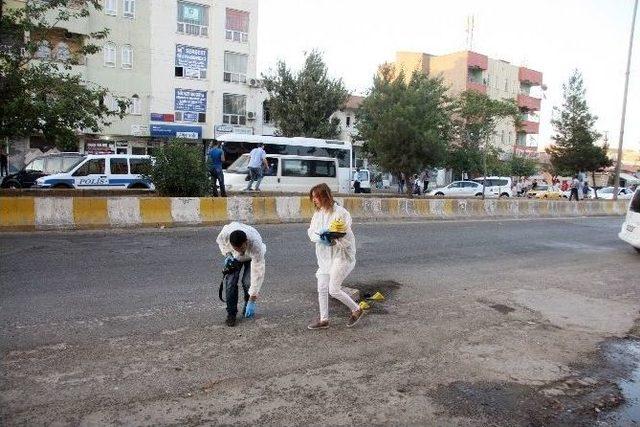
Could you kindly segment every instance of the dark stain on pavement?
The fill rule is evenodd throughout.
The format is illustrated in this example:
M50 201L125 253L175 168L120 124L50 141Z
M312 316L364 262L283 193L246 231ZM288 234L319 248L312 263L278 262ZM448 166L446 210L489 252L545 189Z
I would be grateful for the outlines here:
M488 307L490 307L499 312L504 315L505 315L514 311L515 311L515 309L509 306L502 304L493 304Z

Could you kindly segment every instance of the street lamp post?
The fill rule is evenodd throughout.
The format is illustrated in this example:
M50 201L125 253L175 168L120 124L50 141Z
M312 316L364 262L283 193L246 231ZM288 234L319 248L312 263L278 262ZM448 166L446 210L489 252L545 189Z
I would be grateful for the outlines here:
M621 169L622 153L625 123L628 90L633 41L636 15L638 4L638 0L635 0L634 4L631 28L626 70L625 77L625 81L623 101L621 122L619 138L618 152L616 166L615 170L614 187L613 200L617 200L619 188L620 174Z

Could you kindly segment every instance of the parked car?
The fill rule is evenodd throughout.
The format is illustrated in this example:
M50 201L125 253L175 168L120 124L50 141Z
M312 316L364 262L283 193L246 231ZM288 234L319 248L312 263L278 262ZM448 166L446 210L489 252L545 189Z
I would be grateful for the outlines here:
M148 176L152 162L151 156L140 155L110 154L108 155L88 155L66 172L51 175L36 179L36 187L41 188L95 189L155 189Z
M597 190L597 199L611 200L613 199L614 187L605 187ZM618 190L618 199L627 199L627 200L632 198L634 193L631 189L624 187L620 187Z
M368 169L361 169L353 172L352 181L354 182L357 180L360 184L360 192L365 193L371 193L371 188L370 173ZM354 188L353 183L352 184L351 188Z
M640 253L640 186L635 192L630 202L624 223L622 225L620 233L618 234L619 238L628 243L635 248L638 253Z
M483 177L477 178L472 181L478 183L482 186L485 181L486 197L498 197L502 198L507 197L513 197L512 186L512 181L511 177L490 176L485 178Z
M445 187L437 188L426 193L431 196L457 196L464 197L473 196L478 197L482 196L483 185L473 181L455 181Z
M556 188L550 186L546 184L538 184L535 190L530 190L526 193L528 198L544 199L559 199L565 196L564 195L563 192Z
M339 192L338 160L334 158L306 156L267 154L266 158L269 167L264 173L263 179L260 185L260 190L268 191L306 193L314 186L320 183L325 183L335 192ZM243 154L224 171L225 187L227 191L242 191L247 187L249 154Z
M49 175L64 172L76 165L84 158L84 155L76 152L64 152L53 154L40 156L33 159L20 170L15 173L6 176L1 182L0 187L5 188L29 188L35 185L37 179Z

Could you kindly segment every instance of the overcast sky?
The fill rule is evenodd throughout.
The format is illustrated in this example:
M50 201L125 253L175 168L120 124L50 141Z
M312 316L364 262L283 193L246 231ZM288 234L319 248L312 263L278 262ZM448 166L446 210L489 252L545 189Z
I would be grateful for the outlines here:
M259 0L258 72L263 72L273 67L279 58L296 68L300 66L304 52L318 47L323 52L330 71L335 77L342 77L348 89L355 93L364 93L370 86L377 66L386 61L393 61L396 51L417 51L439 55L466 49L466 18L472 14L475 18L473 51L543 72L543 79L548 88L542 104L539 145L547 145L553 132L550 122L553 106L560 106L562 99L562 85L576 67L583 73L590 108L599 118L597 125L599 132L608 132L610 145L617 147L619 135L624 77L633 6L633 0L451 0L447 1L401 0L382 2L359 0ZM624 144L624 148L640 148L640 19L637 17Z

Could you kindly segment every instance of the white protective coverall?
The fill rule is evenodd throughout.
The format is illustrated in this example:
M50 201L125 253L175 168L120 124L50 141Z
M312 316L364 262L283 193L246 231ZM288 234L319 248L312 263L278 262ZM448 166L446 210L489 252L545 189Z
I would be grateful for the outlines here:
M328 294L337 299L349 307L351 311L359 310L359 306L342 289L342 284L344 280L353 269L356 262L356 247L355 238L351 228L352 221L349 212L341 206L334 204L332 212L321 209L316 211L312 218L308 233L310 240L315 243L315 247L318 265L316 276L318 280L318 294L320 310L320 321L328 320ZM329 246L322 243L319 236L321 232L328 230L330 222L338 218L343 220L347 228L346 236L335 240L335 245Z
M244 262L251 260L250 269L250 281L249 296L257 296L264 281L265 269L265 260L266 246L257 230L248 225L237 222L233 222L223 227L216 240L223 255L230 253L239 261ZM237 230L244 231L247 237L247 246L244 254L241 254L234 249L230 243L229 238L230 234Z

